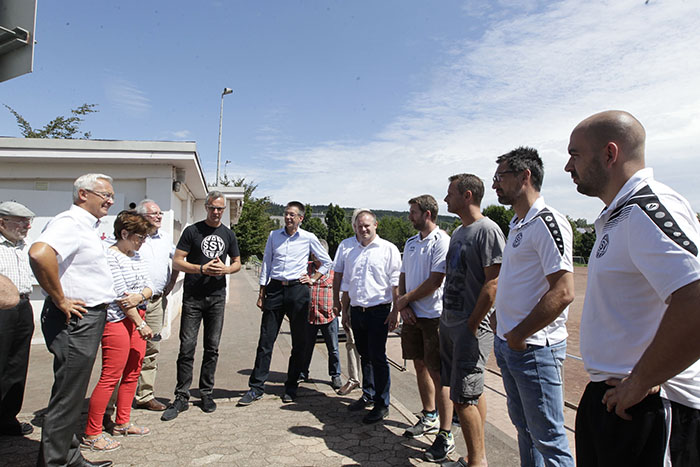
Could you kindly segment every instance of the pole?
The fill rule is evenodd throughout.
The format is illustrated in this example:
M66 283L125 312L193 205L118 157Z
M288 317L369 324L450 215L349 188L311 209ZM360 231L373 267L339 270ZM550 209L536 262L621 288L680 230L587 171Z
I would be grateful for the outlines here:
M220 170L221 152L222 130L223 111L224 101L224 97L225 95L233 93L233 90L230 88L224 88L224 89L221 95L220 118L219 127L218 150L217 159L216 178L215 185L218 186L220 181Z

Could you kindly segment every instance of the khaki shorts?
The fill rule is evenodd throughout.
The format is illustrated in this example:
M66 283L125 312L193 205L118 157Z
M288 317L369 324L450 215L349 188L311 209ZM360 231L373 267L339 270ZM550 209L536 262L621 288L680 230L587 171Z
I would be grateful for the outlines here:
M401 331L401 341L403 358L407 360L422 360L428 369L436 371L440 371L440 348L438 331L439 323L439 318L417 318L415 324L403 323Z

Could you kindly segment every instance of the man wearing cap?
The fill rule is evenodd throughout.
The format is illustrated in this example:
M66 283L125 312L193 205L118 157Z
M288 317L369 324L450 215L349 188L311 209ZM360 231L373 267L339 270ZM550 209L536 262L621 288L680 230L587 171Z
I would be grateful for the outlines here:
M153 331L158 336L162 330L166 305L166 298L172 289L180 272L172 270L171 261L175 251L175 247L170 239L161 232L161 226L163 214L158 205L153 200L143 199L136 208L136 211L144 216L151 225L157 229L154 233L147 237L139 252L141 256L147 263L153 289L153 295L149 300L144 320ZM146 346L146 350L135 396L136 408L158 411L162 411L166 409L165 405L157 400L154 395L154 387L157 369L157 358L159 351L160 342L156 340L148 340Z
M28 258L28 246L24 240L30 228L34 213L20 203L9 201L0 203L0 273L8 277L17 288L19 295L19 304L0 312L0 435L22 436L33 432L32 424L20 422L16 418L22 406L28 367L31 341L34 329L34 317L29 298L32 288L32 275Z
M114 193L111 177L101 174L86 174L75 180L73 188L73 204L70 209L53 218L29 250L30 265L39 284L47 295L42 312L42 329L48 350L54 355L54 382L42 429L42 436L37 466L110 466L112 461L89 462L81 456L79 440L74 434L81 412L92 369L105 326L107 304L116 299L112 276L97 228L100 222L114 203Z

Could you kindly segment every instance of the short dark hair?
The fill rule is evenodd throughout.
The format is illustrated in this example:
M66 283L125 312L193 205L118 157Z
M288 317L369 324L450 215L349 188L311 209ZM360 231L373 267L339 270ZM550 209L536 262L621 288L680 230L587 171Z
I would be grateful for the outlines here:
M130 234L135 234L146 235L150 234L153 228L146 218L142 215L133 210L122 210L117 216L114 222L114 233L115 239L119 239L122 230L126 230Z
M210 205L212 201L217 199L222 198L226 201L226 199L224 195L221 191L215 190L211 190L207 195L205 203L206 205Z
M529 147L522 146L498 157L496 161L499 164L506 162L511 170L521 172L527 169L531 171L531 181L534 188L539 192L541 189L544 173L543 163L536 149Z
M298 201L291 201L287 203L286 208L292 207L296 207L298 209L299 213L302 217L305 215L305 205Z
M457 181L457 187L460 193L463 194L467 191L470 191L475 205L480 206L482 200L484 195L484 185L481 179L476 175L465 173L459 173L448 178L449 182Z
M424 194L413 198L408 201L408 205L414 204L418 206L422 213L429 211L431 215L431 220L436 221L438 214L438 204L434 197L428 194Z

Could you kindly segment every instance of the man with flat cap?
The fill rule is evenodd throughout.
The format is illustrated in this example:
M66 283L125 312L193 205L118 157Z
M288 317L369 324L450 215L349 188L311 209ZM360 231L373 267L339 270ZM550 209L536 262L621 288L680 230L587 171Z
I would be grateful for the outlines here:
M0 202L0 274L5 275L15 286L19 293L19 303L0 312L0 435L21 436L33 433L33 428L31 424L17 421L17 417L22 405L27 375L30 348L34 327L34 318L29 296L32 290L33 277L28 258L28 246L24 240L31 226L31 222L35 214L23 205L13 201Z

